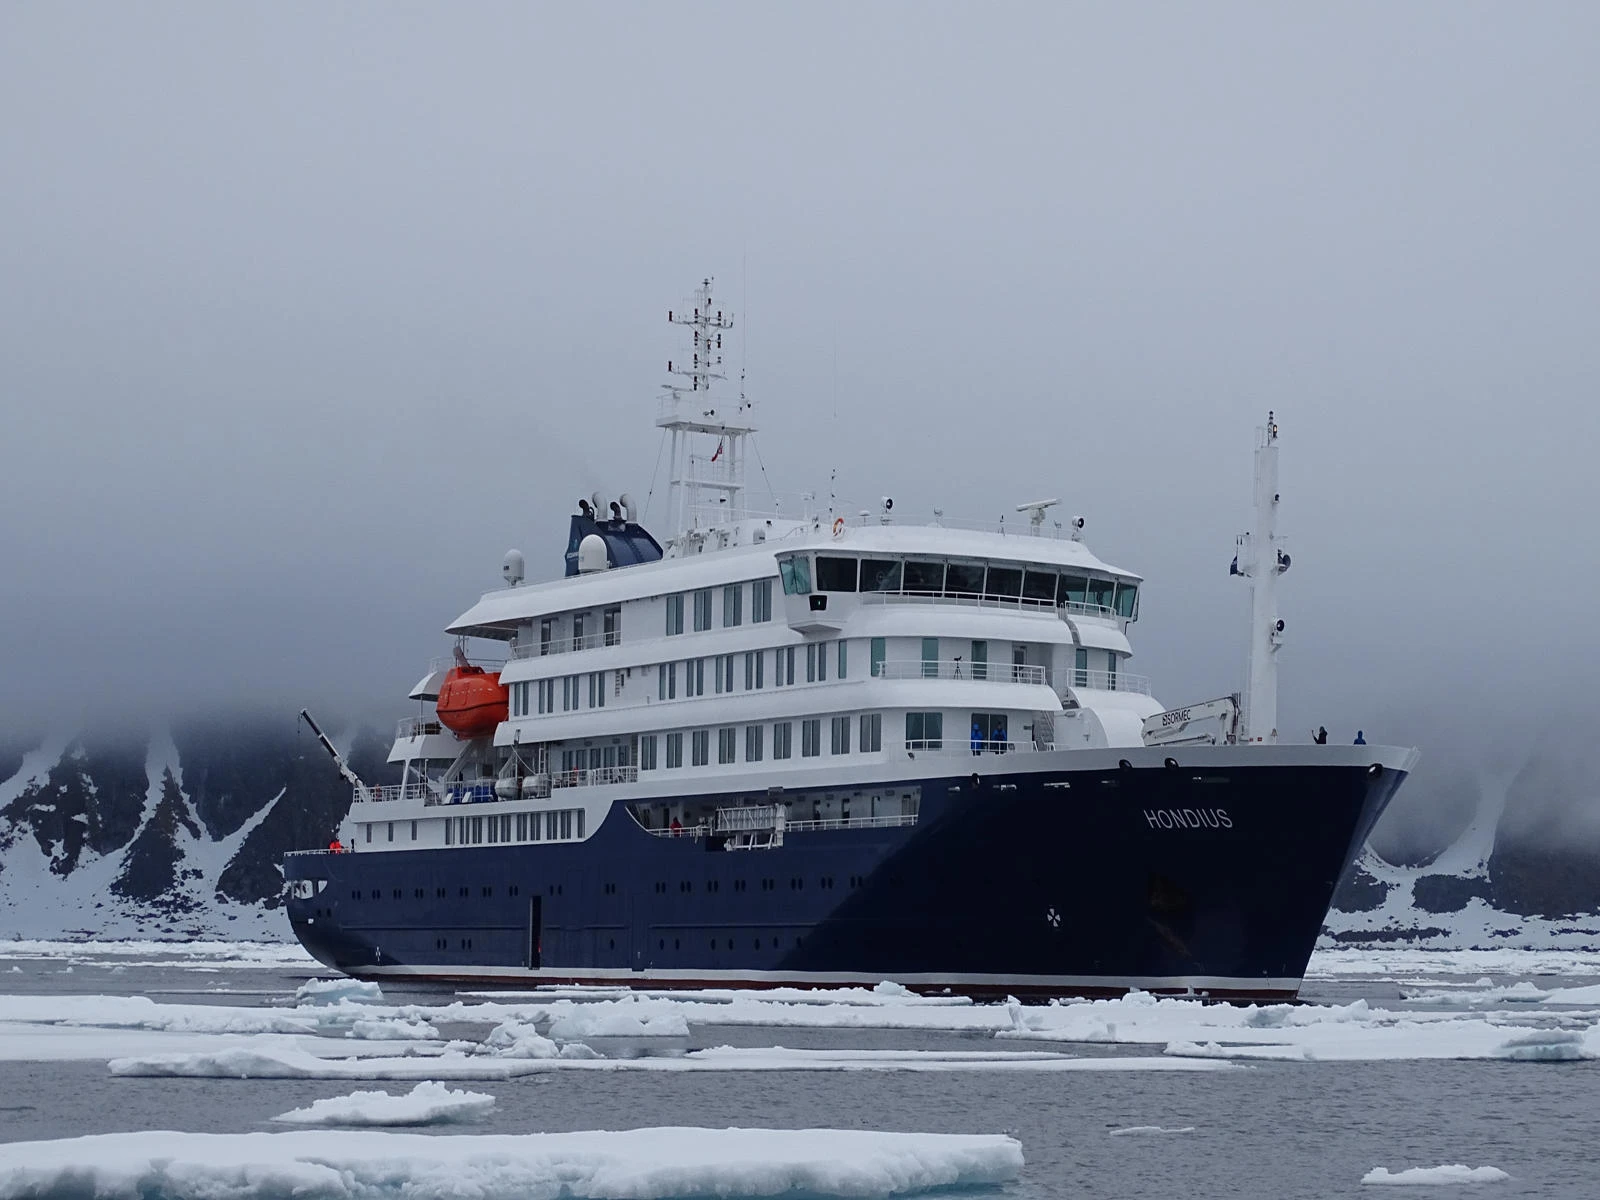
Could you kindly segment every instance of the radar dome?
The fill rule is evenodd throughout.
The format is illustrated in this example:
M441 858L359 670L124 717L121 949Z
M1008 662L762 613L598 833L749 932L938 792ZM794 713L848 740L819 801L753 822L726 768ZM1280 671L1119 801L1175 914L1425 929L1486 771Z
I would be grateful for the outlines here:
M587 534L580 542L577 554L577 566L580 574L592 573L605 570L609 567L607 547L604 539L596 534Z
M515 586L521 583L525 577L525 562L523 554L519 550L513 549L508 551L504 557L502 567L502 576L509 586Z

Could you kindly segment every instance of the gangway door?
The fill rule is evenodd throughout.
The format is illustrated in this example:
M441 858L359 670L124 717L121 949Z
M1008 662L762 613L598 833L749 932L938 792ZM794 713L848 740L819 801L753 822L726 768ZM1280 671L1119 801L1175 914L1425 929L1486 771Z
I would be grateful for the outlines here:
M1142 728L1143 743L1147 746L1163 746L1213 744L1234 744L1239 738L1239 696L1234 694L1212 700L1155 714L1144 721Z

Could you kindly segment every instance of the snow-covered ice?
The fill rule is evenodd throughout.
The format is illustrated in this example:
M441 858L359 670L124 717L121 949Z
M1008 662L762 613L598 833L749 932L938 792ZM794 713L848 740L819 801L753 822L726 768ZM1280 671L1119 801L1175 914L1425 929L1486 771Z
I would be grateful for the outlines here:
M311 1130L272 1134L127 1133L9 1144L0 1171L0 1200L44 1200L88 1195L100 1200L205 1200L284 1196L336 1200L388 1200L405 1196L470 1196L477 1200L526 1200L765 1196L864 1197L904 1196L931 1190L1001 1184L1017 1178L1023 1166L1022 1145L1008 1136L893 1133L822 1129L798 1130L654 1128L622 1131L511 1135L435 1135L364 1131Z
M1470 1168L1460 1163L1427 1168L1411 1168L1392 1173L1383 1167L1375 1167L1361 1178L1361 1184L1418 1185L1446 1185L1502 1182L1511 1178L1506 1172L1491 1166Z
M564 1046L556 1056L445 1053L426 1057L322 1058L290 1045L256 1047L234 1047L213 1052L134 1056L111 1060L109 1070L118 1076L386 1080L502 1080L552 1071L581 1070L645 1072L765 1071L895 1071L918 1072L983 1071L1170 1071L1227 1069L1230 1064L1201 1057L1072 1056L1051 1052L987 1051L855 1050L715 1047L679 1055L617 1059L599 1057L584 1046L581 1055Z
M686 1038L689 1034L688 1022L681 1013L663 1012L642 1017L626 1011L613 1010L601 1013L571 1012L558 1017L550 1024L549 1036L561 1042L594 1037L619 1037L630 1038L653 1037Z
M342 977L329 980L314 978L304 983L297 989L294 1000L296 1005L335 1005L347 1003L382 1004L384 999L379 985L373 982Z
M408 1093L397 1095L382 1091L357 1091L343 1096L320 1099L305 1108L295 1109L273 1118L277 1122L301 1125L326 1125L348 1127L373 1126L414 1126L475 1120L489 1113L495 1107L495 1098L488 1094L454 1090L437 1081L422 1081Z

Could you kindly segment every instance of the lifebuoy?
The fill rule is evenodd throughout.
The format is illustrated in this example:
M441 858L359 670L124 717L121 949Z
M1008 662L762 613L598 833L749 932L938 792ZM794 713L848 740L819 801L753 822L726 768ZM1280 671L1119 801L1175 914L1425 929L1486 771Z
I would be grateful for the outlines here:
M844 518L840 517L835 519L833 526L833 537L839 537L843 531L845 526L845 522Z

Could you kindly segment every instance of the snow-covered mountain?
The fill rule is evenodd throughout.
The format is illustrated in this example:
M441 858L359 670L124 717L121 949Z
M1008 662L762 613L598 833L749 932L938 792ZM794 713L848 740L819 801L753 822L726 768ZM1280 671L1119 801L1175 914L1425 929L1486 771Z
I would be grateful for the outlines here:
M351 802L348 789L323 752L290 716L272 714L180 723L157 732L23 738L0 743L0 937L162 937L285 938L279 863L286 850L325 845ZM1393 819L1381 823L1356 870L1340 889L1325 934L1332 942L1408 941L1457 946L1519 945L1600 948L1600 833L1600 793L1576 748L1538 747L1517 771L1418 778L1401 791ZM348 729L339 741L360 773L373 782L390 782L386 739Z
M0 749L0 937L141 936L283 939L290 935L281 913L281 856L285 850L325 844L349 805L349 791L320 747L281 717L234 717L149 733L57 736ZM386 746L367 733L350 738L351 758L370 779L383 779Z

